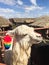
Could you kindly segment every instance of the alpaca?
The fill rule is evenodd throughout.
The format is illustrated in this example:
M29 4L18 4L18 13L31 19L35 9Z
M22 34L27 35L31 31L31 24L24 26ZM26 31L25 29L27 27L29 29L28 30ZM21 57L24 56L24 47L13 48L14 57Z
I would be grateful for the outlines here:
M31 47L31 56L30 58L31 60L30 59L31 65L49 65L49 43L46 43L46 44L43 42L39 43L41 44L36 45L36 44Z
M11 55L12 55L12 62L11 59L8 60L11 61L9 64L6 65L27 65L30 57L30 53L31 53L31 47L33 44L37 44L42 41L42 36L39 34L35 32L33 27L30 27L26 25L21 25L10 31L7 32L6 35L14 36L12 38L13 39L13 45L12 45L12 49L11 50L12 51L12 54ZM6 62L8 62L7 60ZM6 51L6 50L5 51ZM9 51L9 50L8 50ZM6 55L5 56L6 56ZM8 56L7 56L8 57ZM10 57L9 58L10 58ZM8 59L8 58L7 58Z

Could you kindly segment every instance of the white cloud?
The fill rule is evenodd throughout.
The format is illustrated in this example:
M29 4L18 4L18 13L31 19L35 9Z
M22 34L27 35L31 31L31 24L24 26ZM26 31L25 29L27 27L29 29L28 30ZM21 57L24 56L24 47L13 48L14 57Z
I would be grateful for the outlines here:
M30 6L25 6L24 8L25 12L31 13L29 12L31 11L38 10L42 10L46 7L41 7L37 4L37 0L31 0L29 1L33 4Z
M8 18L17 18L15 17L20 18L24 18L28 17L26 18L37 16L35 15L32 13L33 14L29 13L23 12L23 15L22 12L19 12L12 9L6 8L7 9L3 8L0 8L0 16L2 16ZM29 6L28 8L27 6L26 11L30 11L31 10L32 12L32 9L37 9L34 7L29 9ZM40 7L37 8L42 9Z
M25 9L25 12L29 12L37 9L40 10L44 9L42 8L44 7L34 6L27 6L23 9Z
M23 2L21 0L17 0L17 4L19 5L23 5Z
M3 16L7 18L12 14L16 13L15 12L13 9L5 8L7 9L3 8L0 8L0 16Z
M1 2L8 5L15 5L16 3L16 1L14 0L0 0L0 2Z
M13 13L16 12L12 9L6 8L7 9L3 8L0 8L0 13L3 13L1 12L6 13Z
M23 14L12 9L6 8L0 8L0 16L2 16L6 18L10 18L17 17L21 17L22 15L20 14Z
M17 5L15 4L22 5L23 3L23 1L19 0L0 0L0 2L1 2L8 5Z
M23 12L23 15L22 12L15 11L15 10L7 8L6 9L4 8L0 8L0 16L2 16L6 18L16 18L17 17L18 18L29 17L29 14Z
M35 5L37 5L36 0L30 0L31 3Z

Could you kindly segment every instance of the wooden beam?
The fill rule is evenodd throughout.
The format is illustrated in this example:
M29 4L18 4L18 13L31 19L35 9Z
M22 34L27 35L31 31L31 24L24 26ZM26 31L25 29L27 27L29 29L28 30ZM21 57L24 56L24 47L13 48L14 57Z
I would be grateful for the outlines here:
M47 28L33 28L36 30L48 29L49 29L49 28L45 27Z
M7 64L0 63L0 65L5 65Z

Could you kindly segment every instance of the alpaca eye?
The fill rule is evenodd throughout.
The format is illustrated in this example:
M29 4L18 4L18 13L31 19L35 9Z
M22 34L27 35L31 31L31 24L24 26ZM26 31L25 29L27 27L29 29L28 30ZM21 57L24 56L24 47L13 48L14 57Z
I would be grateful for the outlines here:
M35 36L38 37L42 37L40 36Z

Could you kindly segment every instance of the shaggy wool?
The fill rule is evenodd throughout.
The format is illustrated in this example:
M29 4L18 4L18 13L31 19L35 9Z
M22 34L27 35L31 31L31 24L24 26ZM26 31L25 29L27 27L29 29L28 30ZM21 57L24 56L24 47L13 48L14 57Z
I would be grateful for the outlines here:
M8 35L11 35L12 36L13 35L12 39L13 38L13 45L12 45L12 50L11 51L12 51L12 54L11 54L12 57L11 57L11 59L10 59L10 56L8 56L10 53L7 53L5 55L6 56L6 59L5 60L8 59L6 62L11 61L11 62L9 62L9 64L6 65L27 65L28 64L28 61L30 57L30 53L31 53L31 47L33 44L37 44L42 41L42 36L39 34L35 32L33 27L29 27L27 25L22 25L17 27L16 28L10 31L8 31L6 35L8 34ZM8 51L7 51L8 52ZM7 56L6 55L7 55Z

